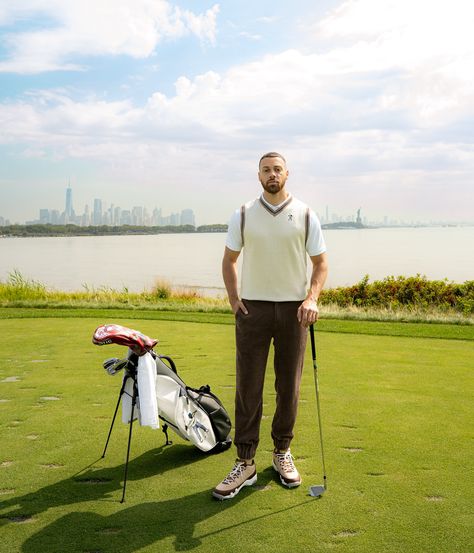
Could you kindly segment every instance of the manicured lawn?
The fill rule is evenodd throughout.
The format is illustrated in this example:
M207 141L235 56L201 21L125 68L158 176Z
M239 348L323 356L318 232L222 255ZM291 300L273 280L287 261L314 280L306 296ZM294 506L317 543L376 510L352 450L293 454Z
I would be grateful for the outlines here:
M194 386L209 383L232 414L234 373L233 328L228 317L219 321L201 314L194 321L124 318L126 313L88 313L89 318L15 318L15 310L8 311L12 318L0 320L0 496L1 552L53 553L86 552L113 553L191 551L202 552L304 552L325 551L390 553L471 552L473 540L472 422L474 351L472 336L454 326L359 323L348 329L347 322L321 321L317 344L328 483L328 492L318 501L307 496L308 485L322 483L312 364L308 347L298 423L292 448L304 485L294 491L281 488L271 468L270 429L274 398L271 369L268 373L260 449L256 458L259 475L257 487L244 489L233 501L216 502L209 492L233 465L235 449L215 456L206 456L174 435L174 444L165 448L162 432L134 426L126 503L120 504L128 426L116 423L106 458L100 459L122 377L109 377L101 367L104 358L125 355L125 348L113 345L100 348L91 344L93 329L104 322L118 322L160 339L157 351L173 356L183 380Z

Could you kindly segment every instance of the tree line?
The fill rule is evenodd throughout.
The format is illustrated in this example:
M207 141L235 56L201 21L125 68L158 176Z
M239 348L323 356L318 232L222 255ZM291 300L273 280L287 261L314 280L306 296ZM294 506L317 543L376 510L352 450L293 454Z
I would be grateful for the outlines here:
M145 235L162 234L185 233L198 233L227 232L227 225L223 224L202 225L197 227L191 225L146 226L134 226L130 225L110 226L105 225L95 226L85 226L83 227L71 224L62 225L46 224L31 224L29 225L12 225L0 227L0 236L25 237L64 236L91 236L114 235Z

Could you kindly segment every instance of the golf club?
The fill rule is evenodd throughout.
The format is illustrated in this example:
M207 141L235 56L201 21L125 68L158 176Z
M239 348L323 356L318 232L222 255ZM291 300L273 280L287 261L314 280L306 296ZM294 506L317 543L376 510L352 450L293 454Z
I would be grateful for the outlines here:
M323 485L314 485L309 487L309 495L318 498L327 490L327 481L324 455L323 440L321 416L320 407L319 390L317 366L316 359L316 352L314 330L313 324L309 326L310 332L311 343L313 364L316 396L319 429L321 453L323 472Z
M109 375L114 376L118 372L123 369L128 367L129 359L127 358L123 359L113 358L109 358L103 362L103 366L106 371Z

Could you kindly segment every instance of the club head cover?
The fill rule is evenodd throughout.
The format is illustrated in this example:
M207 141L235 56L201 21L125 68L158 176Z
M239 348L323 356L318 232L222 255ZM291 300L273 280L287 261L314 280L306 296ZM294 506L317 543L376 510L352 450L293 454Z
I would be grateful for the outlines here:
M150 338L140 332L120 325L113 324L101 325L95 330L92 338L92 342L97 345L105 345L113 343L129 347L133 352L140 356L141 356L153 349L153 348L158 342L158 340Z

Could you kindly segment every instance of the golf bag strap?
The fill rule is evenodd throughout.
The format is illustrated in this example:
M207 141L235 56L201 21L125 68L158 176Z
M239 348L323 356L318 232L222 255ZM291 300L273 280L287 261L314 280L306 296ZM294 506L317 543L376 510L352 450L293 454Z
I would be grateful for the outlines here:
M177 374L177 369L175 364L171 357L164 355L158 355L159 359L164 360L165 360L168 362L169 366L174 373Z

